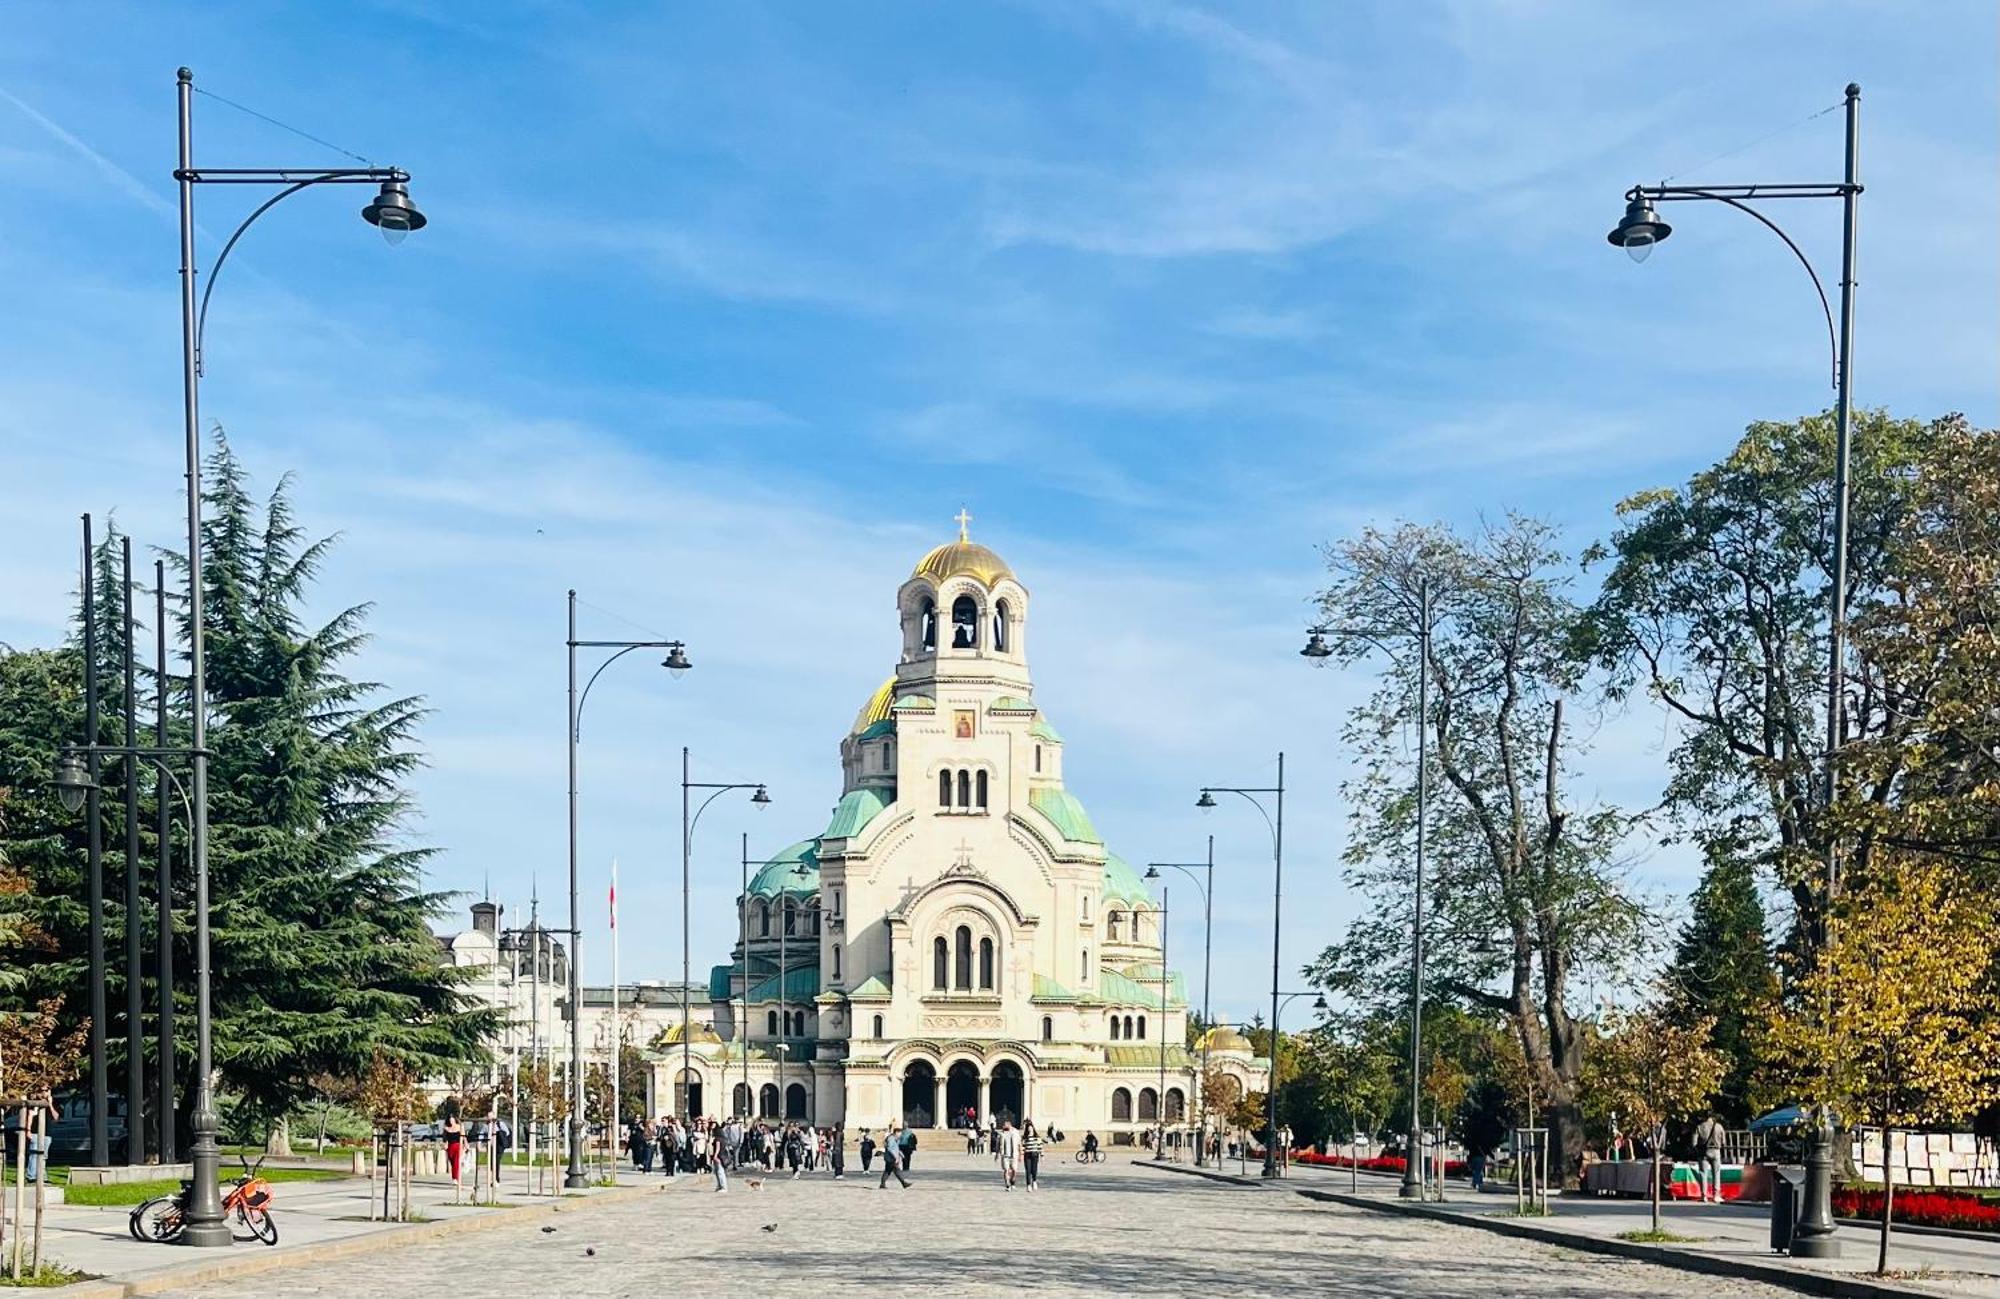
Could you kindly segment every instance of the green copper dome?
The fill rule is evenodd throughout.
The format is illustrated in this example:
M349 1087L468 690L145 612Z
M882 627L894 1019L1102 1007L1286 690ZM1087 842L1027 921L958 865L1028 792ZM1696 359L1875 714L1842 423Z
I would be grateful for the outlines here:
M811 896L819 890L819 876L817 850L820 840L816 838L795 843L770 859L752 878L749 885L749 895L757 897L775 897L782 893L797 897ZM797 872L800 866L805 868L803 875Z
M1105 902L1152 902L1150 894L1141 878L1125 860L1114 853L1108 853L1102 876L1103 895Z

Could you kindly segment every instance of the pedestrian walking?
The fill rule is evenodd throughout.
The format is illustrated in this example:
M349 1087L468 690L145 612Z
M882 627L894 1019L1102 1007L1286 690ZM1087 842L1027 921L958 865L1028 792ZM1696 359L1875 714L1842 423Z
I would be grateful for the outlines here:
M996 1158L1002 1172L1004 1189L1010 1191L1014 1189L1020 1150L1020 1134L1012 1127L1011 1120L1003 1120L993 1136Z
M858 1147L861 1163L861 1168L864 1176L870 1171L872 1161L876 1148L876 1144L868 1128L862 1128Z
M897 1126L892 1124L881 1146L882 1168L878 1189L885 1189L889 1178L893 1175L906 1190L911 1184L903 1172L905 1158Z
M464 1137L464 1131L455 1112L445 1119L441 1133L443 1141L449 1175L455 1184L461 1180L461 1160Z
M914 1129L902 1129L900 1137L896 1144L901 1166L906 1169L913 1169L913 1157L919 1141Z
M1030 1193L1037 1188L1039 1168L1045 1141L1031 1119L1024 1122L1020 1140L1020 1148L1025 1187Z
M834 1180L844 1180L844 1124L835 1124L828 1142L830 1163Z
M1722 1202L1722 1187L1721 1178L1722 1150L1726 1137L1726 1130L1717 1115L1711 1111L1697 1127L1694 1134L1694 1143L1698 1159L1698 1190L1703 1200L1713 1199L1718 1204Z

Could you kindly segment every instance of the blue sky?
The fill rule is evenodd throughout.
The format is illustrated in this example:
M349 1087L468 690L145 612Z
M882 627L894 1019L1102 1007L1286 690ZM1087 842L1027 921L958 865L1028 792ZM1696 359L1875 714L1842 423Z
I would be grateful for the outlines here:
M1368 682L1304 669L1295 653L1322 542L1397 516L1467 523L1510 507L1549 516L1579 542L1604 533L1615 500L1711 462L1747 423L1828 405L1826 357L1811 287L1774 239L1728 210L1680 209L1675 240L1638 268L1603 243L1633 180L1820 180L1838 173L1841 93L1849 79L1865 88L1857 400L1911 415L1997 416L1996 14L1990 4L1716 3L1645 9L1592 3L636 5L377 3L335 6L11 4L0 19L0 272L10 292L0 323L0 641L45 644L60 633L80 511L112 512L143 541L172 542L179 476L172 71L187 62L203 88L412 174L432 226L393 251L356 219L357 191L299 195L258 223L215 293L204 402L264 484L293 469L306 522L342 534L319 597L377 603L364 672L432 702L417 838L441 848L438 879L514 903L561 888L563 589L583 591L586 635L686 637L699 669L677 684L623 663L601 683L584 726L586 920L599 918L607 861L621 857L626 972L678 973L677 748L694 747L697 778L770 782L770 812L718 803L698 833L694 970L726 952L739 831L761 852L814 832L837 794L836 742L896 654L893 589L962 503L1035 593L1032 648L1041 702L1069 741L1070 781L1125 857L1192 859L1218 834L1217 1006L1247 1016L1268 970L1269 864L1254 813L1195 814L1194 786L1267 783L1275 750L1289 751L1287 967L1328 942L1353 904L1339 882L1338 719ZM1657 797L1665 721L1646 708L1604 722L1578 794L1641 804ZM196 156L211 165L337 165L340 156L200 97ZM1828 203L1778 214L1832 280L1838 212ZM1634 845L1641 884L1669 898L1691 882L1683 856ZM199 212L209 256L245 209L210 188ZM1174 943L1191 954L1200 934L1178 889Z

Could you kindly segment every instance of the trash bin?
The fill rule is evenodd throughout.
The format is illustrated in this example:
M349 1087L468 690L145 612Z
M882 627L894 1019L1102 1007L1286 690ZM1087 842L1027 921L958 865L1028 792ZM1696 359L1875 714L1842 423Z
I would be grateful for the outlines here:
M1803 1208L1804 1166L1773 1166L1770 1233L1770 1248L1774 1253L1789 1254L1797 1224Z

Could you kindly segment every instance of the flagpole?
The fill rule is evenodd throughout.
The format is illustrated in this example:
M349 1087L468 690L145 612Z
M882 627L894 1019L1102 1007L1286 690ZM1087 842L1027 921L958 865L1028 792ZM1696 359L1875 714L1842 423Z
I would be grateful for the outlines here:
M607 1122L607 1145L611 1151L609 1180L616 1185L619 1159L618 1138L621 1128L622 1027L620 1022L619 949L617 918L617 887L618 863L615 856L611 868L611 882L609 898L609 921L612 955L611 1008L612 1041L610 1062L612 1107Z

